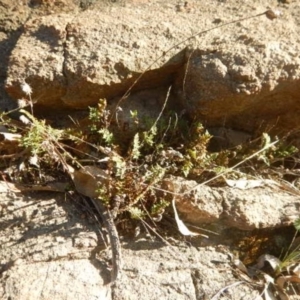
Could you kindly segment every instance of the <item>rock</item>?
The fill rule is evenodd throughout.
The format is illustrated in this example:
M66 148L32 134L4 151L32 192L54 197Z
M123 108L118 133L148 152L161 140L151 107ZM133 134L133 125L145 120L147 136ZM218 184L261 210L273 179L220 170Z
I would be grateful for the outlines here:
M22 32L21 28L30 16L30 11L29 7L20 1L17 5L16 2L8 0L0 0L0 57L1 63L0 74L0 107L1 111L10 110L16 108L16 102L8 96L4 88L4 83L7 77L8 62L12 50L15 46Z
M0 227L0 299L64 299L68 298L77 299L101 299L105 300L142 299L201 299L205 296L211 298L230 282L236 282L235 273L230 260L228 246L210 247L201 246L202 238L196 238L192 241L196 246L188 246L183 242L170 240L174 245L168 245L164 242L156 240L154 235L151 240L142 236L137 239L131 238L124 238L122 244L124 265L121 278L114 288L106 284L110 277L108 258L110 251L105 250L105 246L99 234L99 223L93 221L86 208L78 204L79 198L66 199L64 195L41 193L30 194L17 197L13 194L8 196L4 193L0 193L1 222ZM260 291L248 284L243 284L230 288L228 292L236 298L252 299L260 296Z
M251 135L245 132L237 130L233 130L229 128L219 127L215 127L211 128L207 128L208 132L212 136L209 142L208 149L209 151L213 152L231 148L244 144L249 141L251 140Z
M74 299L82 299L83 295L91 299L111 299L110 285L105 285L110 279L110 273L93 253L97 253L105 248L96 228L98 227L84 210L79 211L71 201L67 201L63 195L54 194L36 193L33 198L29 195L16 197L15 195L8 196L4 193L0 193L2 212L1 210L0 239L0 265L1 269L0 292L0 299L61 299L70 297Z
M29 263L19 262L21 264L14 266L7 271L3 273L6 279L4 290L1 295L1 287L0 288L0 295L4 299L64 299L71 297L73 299L83 299L83 295L89 299L101 299L108 300L112 298L109 286L103 286L103 280L96 267L92 265L89 259L71 260L67 260ZM99 266L99 262L95 262Z
M221 248L217 249L210 247L203 248L187 247L179 242L178 247L166 246L160 242L154 242L150 245L144 238L133 242L129 241L123 245L126 258L125 262L123 278L114 291L114 299L118 300L133 299L131 300L144 299L164 299L168 300L177 299L188 300L205 299L206 298L211 299L229 282L236 282L233 269L223 272L226 265L230 264L230 261L227 250ZM247 285L240 285L232 289L228 289L229 296L233 294L235 299L240 299L244 297L249 300L258 297L260 300L259 292L252 289ZM139 253L139 263L137 263L135 253ZM222 262L219 266L216 262ZM226 279L224 283L224 276Z
M238 228L244 230L250 230L264 228L270 228L283 227L292 225L299 216L298 209L300 202L299 195L283 191L279 188L261 187L250 190L242 190L225 188L220 191L224 200L223 204L224 210L222 217L223 221L226 226Z
M172 82L172 76L182 64L184 56L182 52L177 50L167 54L154 64L153 60L178 39L175 35L171 34L168 23L157 24L151 12L150 17L133 8L118 7L109 12L97 11L87 11L77 17L74 22L70 23L67 29L68 33L68 38L66 50L66 75L68 79L68 91L62 100L72 107L83 108L90 104L95 104L99 98L110 98L123 95L139 77L139 80L132 90L161 87ZM158 43L157 40L159 33L163 33ZM140 79L140 75L145 72Z
M22 96L18 84L19 79L24 79L32 85L37 105L57 110L66 107L84 109L88 106L96 104L99 98L111 99L123 95L130 89L131 94L138 90L161 87L172 84L178 99L173 106L183 106L190 116L199 118L209 127L222 126L251 133L271 129L285 133L298 128L299 95L299 45L296 40L298 30L294 15L299 14L299 8L293 2L288 6L281 6L282 16L272 21L263 15L215 29L208 34L196 35L185 43L182 42L196 32L193 24L197 24L197 32L213 27L214 21L219 18L219 26L226 23L234 15L236 19L250 16L244 14L252 9L241 12L229 1L215 7L208 6L200 7L198 2L190 1L188 10L177 10L175 1L165 4L154 2L129 2L124 5L106 5L96 2L85 11L74 15L55 15L38 17L27 22L25 32L20 38L11 56L7 75L6 88L11 97L17 99ZM264 12L267 8L256 4L253 15ZM157 23L157 19L165 21Z
M28 74L15 74L13 79L15 82L17 91L15 95L13 91L13 99L8 95L4 89L4 83L7 79L7 75L9 60L12 51L15 47L18 40L24 32L24 28L27 21L42 16L57 12L63 13L64 12L70 12L74 14L78 13L79 9L77 1L69 0L47 1L40 0L34 1L27 1L21 0L17 3L9 0L0 0L0 54L1 58L0 79L0 109L3 111L9 111L17 108L16 99L26 96L19 91L19 80L22 79L28 78ZM27 64L24 60L18 58L16 59L22 63ZM17 118L16 112L11 115ZM83 3L88 1L81 0L82 4Z
M289 47L289 42L274 36L279 41L263 41L252 38L251 47L247 42L244 46L242 38L240 42L238 36L234 43L240 43L238 51L232 52L234 45L230 46L229 36L226 45L229 49L211 51L191 50L187 69L184 70L181 76L185 80L184 89L179 78L178 94L190 115L200 119L208 126L222 126L253 132L260 128L260 131L269 130L273 124L277 131L286 132L299 127L297 115L300 108L297 95L300 91L300 58L292 55L298 51L296 46L289 52L284 51ZM258 64L262 57L266 58Z
M176 206L181 218L186 221L196 226L200 226L206 223L218 223L223 227L234 227L241 230L250 230L264 228L268 228L283 227L291 225L298 217L298 209L300 201L299 196L296 192L291 193L283 187L277 186L263 186L244 190L236 188L226 187L211 188L205 185L198 184L194 181L172 176L162 182L162 188L172 193L171 195L166 194L164 197L172 198L172 194L176 194Z
M9 72L6 85L9 93L13 98L21 97L18 79L23 78L31 84L39 105L55 108L66 105L73 108L85 108L89 105L96 104L99 98L110 98L124 94L134 81L147 67L154 56L146 57L152 47L158 48L154 44L155 35L147 37L142 31L146 30L151 31L155 25L148 25L144 22L132 22L131 11L125 12L116 9L113 16L109 13L88 10L75 18L70 15L62 15L43 17L27 23L26 31L19 41L17 46L11 56L11 62L12 68ZM160 86L171 82L170 77L182 62L183 54L172 53L176 55L166 68L161 66L170 59L170 55L162 59L161 63L154 65L161 67L159 71L147 72L139 82L139 89ZM168 37L164 37L165 42L158 47L164 50L170 42ZM47 36L48 42L35 36ZM40 56L31 55L33 50ZM44 87L42 96L41 86ZM118 16L122 16L122 21Z
M216 190L204 185L205 186L197 186L196 182L192 180L186 180L179 177L172 176L162 181L162 189L166 190L177 195L176 198L176 206L178 211L181 215L180 217L195 225L199 225L205 223L212 223L218 221L223 211L222 203L223 199L221 194ZM164 196L172 198L172 194L167 194Z
M27 20L30 14L30 10L28 6L24 3L21 3L24 1L20 1L20 3L13 2L9 0L1 0L0 3L0 31L3 32L7 33L7 34L15 31L21 27Z
M133 137L136 132L149 131L153 124L161 114L166 101L166 106L165 111L167 111L174 98L170 94L168 98L168 87L161 87L163 88L152 89L148 89L140 91L128 96L125 100L120 97L113 98L108 105L108 110L112 112L117 108L117 112L113 121L113 132L114 136L121 144L126 145L131 142ZM136 111L137 113L136 119L132 117L132 113Z
M137 129L129 114L136 109L141 121L145 118L156 119L162 109L168 89L172 87L166 110L175 110L179 115L199 119L214 135L218 149L235 146L262 131L281 134L299 130L300 93L299 22L300 9L296 1L277 7L283 12L271 21L264 14L221 27L235 19L242 19L265 12L268 5L274 5L274 0L263 3L227 0L211 2L191 0L181 5L177 0L164 1L130 0L123 2L85 0L31 1L20 1L17 5L7 0L0 0L0 93L2 110L12 108L9 103L25 96L19 87L23 79L32 86L35 105L46 117L52 112L60 120L75 109L87 110L88 106L97 104L99 98L108 98L108 108L112 111L118 106L114 120L119 135L130 139ZM237 281L228 257L229 249L220 250L216 245L222 243L223 236L211 247L205 247L211 241L193 240L199 247L174 246L140 240L123 242L125 266L122 279L113 291L105 284L110 276L103 242L99 235L99 225L88 219L81 206L79 210L63 197L35 194L31 198L2 194L0 213L3 220L0 225L0 298L30 298L53 299L70 297L74 299L90 298L115 299L178 299L193 299L212 298L229 283ZM288 226L298 217L299 195L278 186L265 186L247 190L239 190L229 187L196 186L197 182L171 176L162 183L163 188L176 194L176 205L181 219L195 225L210 224L217 227L247 230ZM227 289L228 298L241 299L259 298L262 293L249 285L241 285ZM196 34L213 27L219 27L205 34ZM138 129L148 129L145 121ZM220 268L215 261L224 262Z
M8 87L7 92L16 99L20 99L25 96L21 89L20 84L23 79L33 88L33 98L37 97L40 104L50 105L54 108L62 108L61 97L66 93L66 80L63 73L64 55L64 45L66 37L66 26L71 19L71 15L61 15L54 18L50 17L43 17L32 20L26 23L24 32L18 41L18 46L12 51L9 70L9 76L7 80ZM20 68L24 68L22 73L20 73Z

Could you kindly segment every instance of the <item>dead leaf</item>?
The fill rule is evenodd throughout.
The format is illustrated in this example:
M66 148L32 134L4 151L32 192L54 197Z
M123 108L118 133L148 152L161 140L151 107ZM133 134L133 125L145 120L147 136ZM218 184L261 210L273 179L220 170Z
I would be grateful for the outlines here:
M284 275L286 276L281 276L276 279L276 283L283 291L284 287L284 284L287 282L295 282L300 283L300 278L298 276L294 275Z
M262 294L264 295L264 299L267 300L277 300L277 299L272 291L270 291L268 287L269 287L269 286L268 282L267 284L265 284L263 293Z
M86 166L78 170L74 170L73 168L69 168L70 174L71 172L72 179L75 185L76 190L80 193L91 198L97 198L98 196L97 190L98 190L100 185L102 184L106 184L108 179L108 174L103 170L95 166Z
M175 218L178 228L181 234L185 236L197 236L199 235L208 238L208 236L198 233L190 231L187 227L179 217L176 208L175 203L175 199L173 199L172 202Z
M239 270L248 275L248 271L246 267L242 261L238 258L234 257L232 257L232 262Z
M268 262L274 271L280 266L281 262L278 258L272 255L267 254L263 254L258 258L258 262L257 263L254 267L259 268L257 269L262 269L264 266L266 261L267 262Z
M2 140L9 141L18 141L20 140L22 136L20 134L16 134L7 132L0 132L0 137L2 142Z
M300 264L299 263L293 268L292 272L297 276L300 278Z
M34 154L36 155L30 156L32 157L29 157L28 161L30 165L35 166L38 168L40 167L39 163L39 159L38 155Z

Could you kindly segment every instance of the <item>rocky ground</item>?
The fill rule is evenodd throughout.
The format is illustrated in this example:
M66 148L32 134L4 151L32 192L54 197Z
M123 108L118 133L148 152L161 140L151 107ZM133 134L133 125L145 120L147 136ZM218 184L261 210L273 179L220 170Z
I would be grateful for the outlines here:
M145 299L213 299L213 297L224 299L247 299L260 298L260 292L255 283L245 277L234 265L230 254L238 247L230 232L223 232L222 236L211 235L210 239L199 237L186 241L176 233L177 229L174 219L168 227L168 235L164 234L164 229L160 231L164 236L164 240L159 239L156 235L143 232L137 237L123 235L122 240L123 266L121 279L111 293L110 285L104 285L109 281L110 251L106 248L100 232L101 225L94 220L92 215L79 199L56 194L37 193L18 197L12 194L11 196L1 193L1 286L0 293L2 299ZM217 294L225 288L224 293Z
M300 7L297 1L181 1L137 0L120 1L82 0L38 0L13 2L9 0L0 0L0 105L3 112L18 107L17 100L23 97L19 82L26 80L32 88L36 114L61 127L67 124L69 119L63 117L69 114L76 119L86 116L87 106L96 104L99 98L107 98L109 107L113 109L121 103L122 111L118 116L117 125L125 129L119 135L126 141L132 137L135 129L129 116L131 110L138 110L141 116L158 116L164 103L168 89L172 86L167 108L186 118L199 118L215 137L215 150L236 146L265 132L282 137L289 133L294 142L298 140L299 122L300 69L299 44ZM243 299L282 299L287 299L272 293L263 293L266 280L251 278L237 266L234 254L239 255L244 262L253 265L259 255L268 253L279 256L291 241L294 233L293 223L299 216L299 193L297 188L284 182L260 181L255 187L237 188L228 182L222 186L198 186L196 181L171 176L163 182L162 188L181 196L177 200L177 210L187 224L204 228L209 238L198 236L186 240L178 231L172 210L168 211L157 229L161 237L142 228L138 237L119 224L123 259L122 276L115 286L108 285L111 267L110 252L102 226L94 217L87 200L73 193L38 192L20 193L1 180L0 193L0 299ZM239 19L245 19L200 35L196 33ZM297 165L289 176L298 177ZM271 8L276 18L272 19L272 13L264 13ZM15 112L11 117L20 118Z

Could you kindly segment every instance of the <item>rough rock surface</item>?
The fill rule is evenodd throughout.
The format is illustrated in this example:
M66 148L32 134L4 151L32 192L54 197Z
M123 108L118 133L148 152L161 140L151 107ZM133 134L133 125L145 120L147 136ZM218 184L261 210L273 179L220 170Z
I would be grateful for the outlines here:
M65 201L63 197L56 194L33 194L20 197L10 194L1 193L1 224L0 235L1 245L0 254L1 276L0 299L63 299L67 298L78 299L109 299L110 288L103 284L109 280L109 273L95 256L104 246L95 223L90 223L88 219L83 217L88 215L80 211L69 201ZM99 270L104 270L100 275Z
M169 245L152 237L126 238L122 244L124 262L121 279L113 290L106 283L110 276L108 259L111 252L104 245L99 233L100 226L91 219L87 210L83 210L72 198L67 200L58 194L46 194L40 193L17 197L11 194L0 193L1 220L0 229L0 299L99 299L103 300L148 299L200 299L211 298L223 288L238 281L235 272L231 267L229 248L224 246L212 247L203 247L201 237L193 240L194 246L188 246L182 242L169 239ZM243 283L229 288L225 299L252 299L259 296L259 291L247 284Z
M255 188L243 189L228 187L224 187L212 188L204 185L200 185L196 182L191 180L185 180L181 178L172 177L163 181L162 187L166 190L176 195L176 205L178 210L181 214L183 219L195 225L201 226L204 223L211 223L218 222L223 227L233 227L244 230L250 230L262 228L272 228L292 225L294 221L298 218L298 214L300 203L299 193L295 191L294 193L279 186L264 184Z
M298 129L300 64L297 37L299 29L299 6L293 2L288 5L279 4L281 14L278 19L272 21L263 15L222 27L222 25L233 20L263 13L269 5L274 7L274 1L237 4L232 1L221 2L215 1L208 5L194 1L189 1L186 7L178 7L176 0L165 3L158 1L142 1L111 4L104 6L100 0L83 12L68 14L60 14L31 18L24 27L24 31L11 54L7 72L6 89L15 100L21 97L19 82L22 78L32 85L37 103L52 109L58 109L65 106L76 108L85 108L89 105L96 104L99 98L111 99L124 94L140 74L147 71L134 87L132 91L149 88L155 88L173 84L174 91L171 101L184 108L190 115L199 117L210 126L225 126L247 131L251 133L274 126L285 132ZM168 51L173 46L201 31L220 26L206 34L198 35Z
M125 256L130 257L135 251L139 256L139 265L133 258L126 261L124 267L124 280L120 282L115 290L114 295L116 300L134 299L164 299L168 300L179 299L185 300L208 299L212 299L219 291L228 286L237 282L234 271L222 271L222 266L231 264L226 248L202 247L204 248L186 247L183 243L178 243L176 247L168 246L163 246L161 242L149 244L149 242L141 240L123 246ZM252 299L256 297L261 298L258 291L253 290L245 284L230 288L224 299ZM153 278L159 279L154 283ZM222 263L216 268L218 262Z
M19 84L23 79L33 87L33 97L44 114L60 110L58 118L66 114L64 109L86 109L90 105L96 104L99 98L108 98L109 108L119 104L124 110L118 111L117 120L131 135L135 128L130 125L130 110L138 110L141 116L157 117L166 98L168 87L173 86L167 104L180 114L185 111L191 117L198 117L213 131L223 131L218 135L226 147L236 145L260 131L272 129L276 134L299 130L300 61L299 56L300 7L295 0L286 5L276 1L201 1L191 0L182 5L175 0L165 1L130 0L126 1L66 0L51 1L43 0L19 1L0 0L0 103L2 111L14 107L17 99L24 97ZM167 246L163 243L146 239L125 239L123 243L123 278L113 290L105 284L109 277L109 249L105 249L98 226L70 202L57 195L33 194L19 198L1 193L0 206L0 298L9 299L210 299L222 289L238 281L227 254L232 250L224 244L224 237L206 241L195 238L191 247L177 242ZM263 186L250 191L228 188L211 188L203 186L176 198L176 205L181 218L193 224L209 223L218 228L235 227L246 230L284 226L291 224L299 212L299 196L274 186ZM227 289L221 299L259 299L261 291L252 285L243 283ZM171 49L175 45L203 30L267 11L269 6L281 11L281 16L272 21L263 15L226 26L195 37ZM195 182L173 178L172 184L165 182L166 187L180 195L195 186ZM119 101L142 73L143 75L120 103ZM173 232L178 231L173 221Z

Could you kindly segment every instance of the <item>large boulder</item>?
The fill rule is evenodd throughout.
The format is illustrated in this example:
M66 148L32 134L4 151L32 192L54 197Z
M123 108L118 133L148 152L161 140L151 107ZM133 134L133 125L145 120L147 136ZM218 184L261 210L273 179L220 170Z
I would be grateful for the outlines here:
M246 4L238 8L230 1L208 5L190 0L186 6L179 6L173 1L165 5L157 1L146 2L140 1L117 5L103 6L100 0L90 7L93 8L77 14L57 14L30 19L11 56L7 74L6 89L14 100L23 96L18 83L24 79L33 87L33 94L38 106L53 110L65 107L80 109L96 104L99 98L111 99L123 96L129 89L132 95L135 91L172 85L173 89L171 100L175 108L185 109L189 115L198 117L209 126L225 126L250 132L276 127L285 132L299 128L297 120L299 109L300 70L299 45L297 41L299 7L294 3L278 7L281 13L277 19L271 20L263 13L268 8L260 3ZM225 24L239 18L246 19L229 25ZM215 26L218 28L203 34L197 34Z

